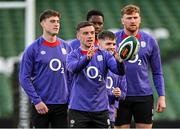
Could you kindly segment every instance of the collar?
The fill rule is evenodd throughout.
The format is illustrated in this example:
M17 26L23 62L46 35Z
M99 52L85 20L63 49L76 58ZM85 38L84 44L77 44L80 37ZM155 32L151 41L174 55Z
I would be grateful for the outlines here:
M123 38L124 39L128 37L130 35L125 34L125 31L122 36ZM140 39L141 35L138 33L135 37L138 39Z
M44 39L43 45L51 47L55 47L61 44L62 43L58 40L57 40L54 42L49 42L45 40Z
M80 50L81 54L86 55L87 55L88 51L89 50L81 50L83 49Z
M81 48L80 53L83 55L87 55L88 51L89 50L82 50ZM95 48L95 54L97 52L98 48Z

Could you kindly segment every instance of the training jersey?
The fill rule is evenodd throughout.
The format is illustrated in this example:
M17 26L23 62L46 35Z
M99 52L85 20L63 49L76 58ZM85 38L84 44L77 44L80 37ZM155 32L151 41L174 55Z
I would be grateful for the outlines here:
M126 72L127 84L128 89L127 92L127 96L141 96L152 95L153 93L152 85L150 80L148 67L149 68L151 68L153 80L155 86L159 96L164 96L165 94L165 90L163 73L161 64L161 60L159 47L157 42L153 37L146 33L140 30L137 35L136 37L138 38L140 45L140 49L134 60L125 61ZM119 30L121 31L116 32L116 42L118 47L119 45L123 39L127 37L128 35L125 34L124 30Z
M70 51L71 50L67 43L63 40L57 37L57 41L53 43L48 43L50 42L45 41L43 37L40 37L31 44L24 52L20 66L19 80L21 85L30 98L32 102L32 103L37 104L42 101L46 104L63 104L67 103L69 94L68 93L67 82L66 77L67 79L66 73L67 75L66 64L66 57L67 55Z
M92 59L88 60L86 55L88 51L84 51L80 49L82 48L78 48L70 53L67 57L67 69L71 72L73 73L72 85L70 101L69 106L70 109L92 112L108 110L108 98L106 86L106 80L107 74L109 69L110 70L114 73L120 75L124 75L124 64L122 63L117 62L114 57L107 52L99 49L96 50L95 54L92 58Z
M80 40L76 39L74 39L70 41L69 44L73 50L78 49L80 46ZM95 40L95 44L94 42L95 47L98 47L98 40Z
M118 101L120 100L124 100L126 96L127 88L126 76L125 75L123 76L119 76L115 74L110 71L109 71L107 75L106 83L107 93L108 91L109 107L109 115L110 121L114 122L115 120L115 111L117 107L118 109ZM119 87L121 91L121 96L117 98L115 96L112 91L113 91L114 88L118 87Z

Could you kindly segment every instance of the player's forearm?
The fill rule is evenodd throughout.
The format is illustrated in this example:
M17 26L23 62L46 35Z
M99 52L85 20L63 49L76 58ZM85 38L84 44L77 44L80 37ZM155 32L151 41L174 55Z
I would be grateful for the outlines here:
M41 100L41 99L37 94L31 81L29 77L23 76L24 77L20 77L20 84L26 93L34 104L36 104L42 101Z
M120 95L119 100L124 100L126 96L126 92L122 91L121 92L121 97Z
M122 75L120 76L125 75L125 67L123 62L116 61L117 63L117 68L119 72L119 75Z
M118 75L124 75L125 73L125 67L123 62L119 63L121 62L117 61L116 60L113 56L111 57L107 57L109 58L107 62L108 68L114 73Z
M158 74L157 75L153 75L153 78L154 84L156 88L157 92L159 96L165 96L165 88L164 79L163 75L159 74L161 75Z
M81 71L87 66L90 61L91 60L88 60L86 56L84 56L79 60L80 59L67 58L67 68L71 73L72 71L72 73Z

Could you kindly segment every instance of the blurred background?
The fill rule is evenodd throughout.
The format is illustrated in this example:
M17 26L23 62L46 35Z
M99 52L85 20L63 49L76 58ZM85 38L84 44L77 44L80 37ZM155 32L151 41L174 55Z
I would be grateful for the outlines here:
M167 128L180 127L180 64L180 14L180 0L33 0L29 0L30 2L34 1L34 8L32 12L35 14L32 20L35 22L35 26L30 29L26 30L26 9L21 7L17 8L4 8L5 6L3 2L15 2L15 0L0 0L0 128L5 127L11 128L22 127L29 127L29 110L28 99L19 87L18 78L18 67L20 56L27 44L26 36L27 32L33 38L38 38L41 34L41 29L39 23L39 14L45 9L53 9L59 11L62 15L60 37L66 40L70 40L75 38L75 28L79 21L85 20L87 12L92 9L97 9L103 12L105 17L104 29L116 31L122 27L120 20L120 9L125 5L131 3L140 6L141 10L142 22L141 27L147 32L155 36L159 43L164 73L166 90L166 96L167 108L165 112L159 113L154 112L154 127L156 128L160 127ZM157 98L157 94L155 90L155 101ZM19 2L27 2L24 0L19 0ZM34 28L35 32L31 32ZM29 24L31 28L31 21Z

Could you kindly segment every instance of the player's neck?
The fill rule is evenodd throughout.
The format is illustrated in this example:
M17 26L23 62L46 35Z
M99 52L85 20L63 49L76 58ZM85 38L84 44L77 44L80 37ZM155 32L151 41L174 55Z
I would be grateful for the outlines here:
M133 32L129 31L125 29L124 30L125 34L128 35L136 36L138 34L138 30L137 30Z
M57 40L57 36L55 34L54 36L43 34L42 37L47 41L51 43L55 42Z
M80 46L81 50L88 51L89 48L87 47Z
M81 50L87 51L87 49L88 51L90 47L89 47L85 45L81 44L80 46Z

